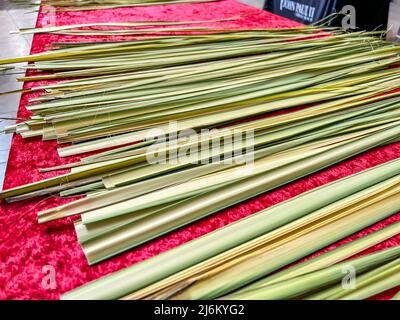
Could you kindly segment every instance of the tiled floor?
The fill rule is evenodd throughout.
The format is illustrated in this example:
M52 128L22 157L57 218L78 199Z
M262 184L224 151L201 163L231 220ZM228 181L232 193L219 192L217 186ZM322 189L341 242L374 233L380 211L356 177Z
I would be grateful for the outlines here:
M11 34L9 32L20 28L29 27L34 27L37 14L32 12L28 13L32 9L15 5L6 0L0 0L0 58L14 57L29 54L31 43L31 36ZM12 120L0 120L0 189L2 188L11 140L12 135L1 133L4 127L13 123ZM0 95L0 118L15 118L18 107L20 96L19 94ZM0 92L15 90L21 88L21 83L16 82L17 75L4 75L0 73ZM243 2L259 8L263 8L264 0L240 0Z
M31 43L31 36L26 36L10 34L10 31L25 27L34 27L36 20L36 13L25 13L32 10L20 6L16 6L5 0L0 0L0 58L19 56L29 54ZM17 112L20 96L19 94L0 95L0 117L4 118L14 118ZM6 167L11 140L11 135L0 133L0 187L2 187L5 169ZM22 85L15 80L18 75L8 75L0 74L0 92L19 89ZM0 132L2 132L5 126L12 124L14 121L6 120L0 120Z

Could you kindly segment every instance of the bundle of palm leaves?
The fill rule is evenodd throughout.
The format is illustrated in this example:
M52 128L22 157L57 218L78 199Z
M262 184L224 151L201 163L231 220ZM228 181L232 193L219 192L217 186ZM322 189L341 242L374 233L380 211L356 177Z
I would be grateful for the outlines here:
M397 62L400 48L370 37L342 34L327 38L308 39L294 42L284 41L306 36L296 31L271 31L232 32L228 34L216 34L112 43L77 45L70 48L62 48L41 54L18 59L2 60L3 64L27 60L35 62L25 68L56 72L52 74L20 78L24 81L75 78L55 84L35 87L31 90L46 90L45 95L32 99L28 108L35 114L30 120L7 129L21 133L24 137L41 136L46 140L56 139L60 142L82 142L75 146L60 149L60 156L66 156L136 142L142 140L147 128L161 127L170 120L182 120L180 130L214 126L243 118L303 104L330 100L335 97L349 97L359 95L371 96L397 87L398 70L389 68ZM96 138L102 138L95 142L83 143ZM111 134L116 135L111 139L107 137ZM285 38L274 38L280 34Z
M67 299L216 299L363 299L400 285L399 268L400 246L396 246L354 259L347 259L383 241L399 234L400 226L398 222L311 259L278 272L281 268L385 218L392 215L400 210L399 183L400 160L398 159L322 186L267 209L142 262L78 288L63 296ZM347 288L340 285L346 268L351 268L357 274L356 287Z
M23 28L16 31L11 31L10 34L27 34L50 33L54 34L94 36L127 35L133 35L137 36L142 35L146 35L150 33L164 33L179 32L183 33L192 32L207 32L211 33L222 32L228 33L232 31L231 29L223 28L213 28L202 26L195 26L201 24L205 24L225 22L237 20L240 16L235 17L211 20L183 21L168 20L146 21L122 22L98 22L94 23L78 24L55 26L35 28ZM159 26L159 28L154 28L154 26ZM184 25L184 27L175 27ZM195 25L190 27L186 25ZM317 28L308 28L312 30Z
M60 143L73 143L58 150L62 157L102 150L101 152L61 166L41 169L42 171L72 169L69 173L1 192L0 198L11 202L49 194L65 197L83 195L88 197L38 213L40 223L81 213L81 219L76 222L76 231L89 262L96 263L229 206L299 178L374 147L398 140L400 132L399 92L386 93L400 86L400 76L398 66L400 48L365 33L347 34L335 29L329 38L312 27L283 30L247 30L198 35L174 36L113 43L58 43L48 52L20 58L0 60L0 65L31 61L25 68L52 73L22 77L20 81L49 80L63 80L56 83L34 87L30 91L45 91L40 97L33 98L27 108L32 112L32 117L7 128L7 132L16 132L26 138L40 136L45 140L55 139ZM264 117L273 111L306 105L313 105L289 113ZM232 143L232 136L239 132L239 143Z
M0 65L31 62L21 67L32 72L19 81L58 80L51 84L24 89L41 95L30 100L31 117L7 128L7 132L72 144L57 149L61 157L97 152L82 157L79 161L40 170L45 171L71 169L69 173L4 191L0 194L0 198L12 202L50 194L66 197L83 195L87 197L38 213L38 221L42 223L78 214L81 218L75 221L76 232L89 263L96 263L223 209L375 147L398 141L400 137L399 93L400 75L398 67L400 48L364 32L348 34L339 29L319 29L314 26L288 29L226 30L209 29L207 34L185 34L118 42L54 43L50 51L25 57L0 60ZM73 298L271 298L313 297L315 290L337 283L342 260L398 233L398 224L304 265L290 269L275 281L265 276L323 247L399 211L398 191L400 162L396 160L305 194L231 225L142 263L81 288L67 296ZM398 269L391 268L400 254L399 247L352 261L365 275L365 289L357 298L388 287L386 281L370 283L368 274L391 274ZM80 31L80 26L54 27L41 32ZM333 287L323 298L348 295ZM129 32L152 34L159 32L159 28L148 28ZM288 113L272 113L288 108L296 108ZM240 133L237 143L231 143L235 133ZM183 27L178 31L189 32L192 28Z

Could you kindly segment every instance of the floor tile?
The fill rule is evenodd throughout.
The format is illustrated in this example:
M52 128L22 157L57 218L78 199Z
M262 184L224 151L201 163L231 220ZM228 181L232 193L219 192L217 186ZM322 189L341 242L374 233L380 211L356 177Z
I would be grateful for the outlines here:
M10 57L21 56L29 54L32 39L32 35L26 35L10 34L10 31L15 31L20 28L35 27L37 13L30 13L26 14L27 11L31 11L31 9L18 6L7 1L0 0L0 58L5 58ZM15 118L17 113L20 99L20 94L10 94L0 96L0 117ZM1 133L0 136L0 189L2 186L11 143L12 135ZM22 84L16 81L17 77L23 75L23 72L18 75L0 75L0 92L22 89ZM12 120L0 120L0 131L2 132L6 126L16 122Z

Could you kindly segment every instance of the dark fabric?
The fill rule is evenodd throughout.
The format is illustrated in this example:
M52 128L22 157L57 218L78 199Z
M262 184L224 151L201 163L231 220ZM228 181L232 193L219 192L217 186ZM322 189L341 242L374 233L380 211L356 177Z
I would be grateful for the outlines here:
M336 11L340 12L345 5L351 5L355 7L356 13L356 25L358 29L365 30L386 30L387 25L388 21L388 16L390 0L372 0L368 1L364 0L337 0ZM333 23L333 25L340 26L341 24L341 18L337 18Z
M314 23L322 19L330 14L335 6L336 0L267 0L265 4L265 9L271 12L279 15L305 24L309 24Z

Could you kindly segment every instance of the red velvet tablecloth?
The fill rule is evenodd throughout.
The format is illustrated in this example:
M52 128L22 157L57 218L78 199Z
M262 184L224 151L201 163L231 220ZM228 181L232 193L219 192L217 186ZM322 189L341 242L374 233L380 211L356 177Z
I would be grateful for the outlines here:
M71 218L42 225L37 224L37 211L68 201L52 198L9 204L1 203L0 218L0 299L58 299L60 294L107 274L153 256L279 202L321 185L395 158L400 157L400 142L391 145L375 149L322 171L218 213L119 256L92 267L89 267L77 241ZM222 22L226 27L287 27L297 25L296 23L269 13L232 0L211 3L171 5L161 6L63 13L53 15L40 13L37 24L38 27L51 23L58 25L110 21L165 20L206 20L237 16L242 17L236 21ZM52 142L43 142L38 139L24 140L19 136L14 136L4 184L5 189L36 181L59 173L38 173L38 168L55 166L75 159L60 160L56 152L56 144ZM42 34L34 37L32 48L32 53L44 51L48 45L55 41L68 41L72 37ZM328 250L400 219L398 214L323 250ZM48 290L42 285L44 278L48 273L48 266L55 267L56 287ZM395 245L400 243L400 235L373 247L371 251ZM25 106L30 95L24 94L19 109L19 117L28 116ZM390 298L399 288L376 297L384 299ZM26 82L25 87L38 85Z

